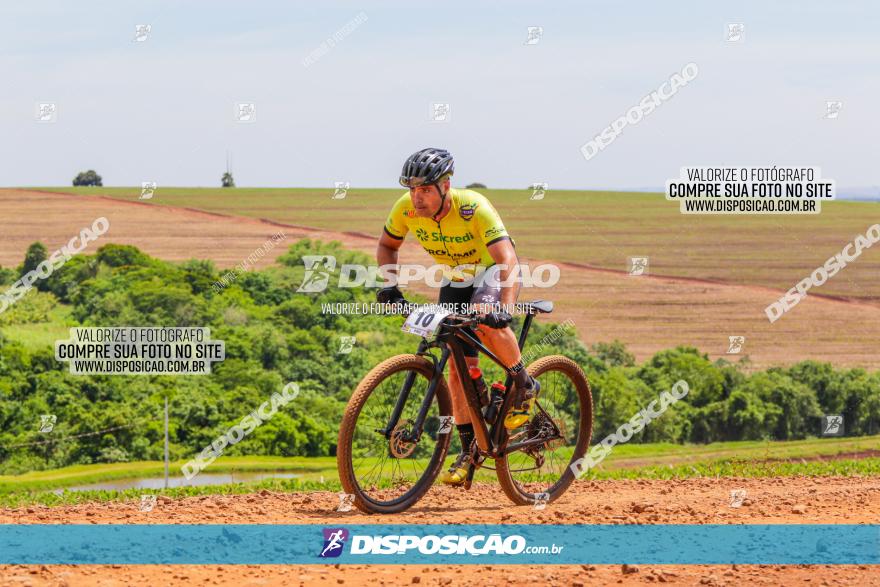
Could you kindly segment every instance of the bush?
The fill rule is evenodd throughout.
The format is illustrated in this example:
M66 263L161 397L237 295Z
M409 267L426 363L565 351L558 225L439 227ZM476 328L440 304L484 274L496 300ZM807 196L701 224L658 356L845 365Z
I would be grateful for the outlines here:
M102 186L102 178L93 170L89 170L84 172L80 172L73 180L73 186Z

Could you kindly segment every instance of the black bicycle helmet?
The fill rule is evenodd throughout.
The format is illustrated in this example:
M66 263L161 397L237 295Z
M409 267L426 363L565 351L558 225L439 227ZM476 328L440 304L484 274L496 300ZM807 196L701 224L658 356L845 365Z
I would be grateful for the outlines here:
M454 174L454 159L451 153L443 149L435 148L425 148L409 156L403 166L400 178L400 184L405 187L410 188L438 183L443 176Z

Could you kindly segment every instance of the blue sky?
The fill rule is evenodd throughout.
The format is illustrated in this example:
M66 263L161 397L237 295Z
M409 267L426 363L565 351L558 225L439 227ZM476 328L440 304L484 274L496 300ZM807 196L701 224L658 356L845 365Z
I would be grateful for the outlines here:
M450 148L457 158L456 185L478 180L492 187L520 187L546 181L551 189L660 187L684 165L816 165L840 187L880 185L877 139L880 123L875 97L880 94L880 4L868 2L483 2L114 2L79 1L6 4L0 11L0 137L0 185L67 185L78 170L95 168L109 185L135 185L147 180L163 185L218 185L230 150L238 186L332 186L334 181L350 181L353 187L393 187L405 156L422 146ZM580 153L581 146L690 61L699 64L699 76L588 162ZM307 68L302 60L361 12L368 19ZM33 120L37 102L55 102L58 122L43 125ZM237 102L255 102L258 116L252 125L234 121ZM450 103L450 121L441 124L428 119L431 103ZM726 41L727 23L745 24L742 43ZM827 99L844 103L838 119L823 119ZM146 42L133 42L135 24L151 24L152 32ZM528 25L545 29L538 45L525 45Z

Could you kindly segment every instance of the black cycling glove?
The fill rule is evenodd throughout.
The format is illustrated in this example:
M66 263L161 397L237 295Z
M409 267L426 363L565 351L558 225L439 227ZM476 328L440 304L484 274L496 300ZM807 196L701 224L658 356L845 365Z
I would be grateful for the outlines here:
M406 303L406 300L397 286L390 286L378 290L376 296L379 303Z
M483 324L495 329L499 329L507 327L512 320L512 316L508 313L504 311L494 311L486 314L480 321Z

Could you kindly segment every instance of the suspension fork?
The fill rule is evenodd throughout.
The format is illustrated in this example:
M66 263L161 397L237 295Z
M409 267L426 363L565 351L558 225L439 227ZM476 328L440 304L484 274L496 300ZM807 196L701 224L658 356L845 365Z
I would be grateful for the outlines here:
M434 372L419 410L418 415L411 432L412 437L406 440L416 441L420 439L426 417L432 403L438 383L448 358L448 350L444 350L439 362L435 361ZM417 373L411 370L407 374L386 427L378 432L389 439L392 432L398 424L403 411L412 389ZM427 350L428 344L423 338L418 347L417 354L422 354Z

